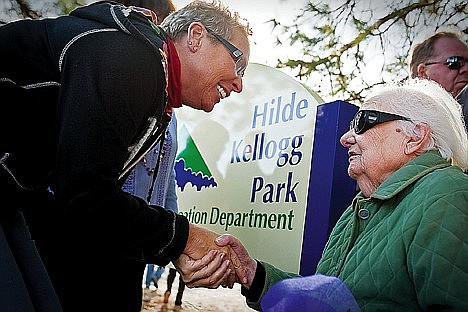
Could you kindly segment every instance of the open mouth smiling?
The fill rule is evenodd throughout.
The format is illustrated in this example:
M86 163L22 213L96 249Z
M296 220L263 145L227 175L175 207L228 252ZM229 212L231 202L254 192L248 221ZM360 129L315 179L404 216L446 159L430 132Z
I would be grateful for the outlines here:
M219 85L217 85L217 89L219 94L221 98L222 99L226 98L228 96L225 90Z

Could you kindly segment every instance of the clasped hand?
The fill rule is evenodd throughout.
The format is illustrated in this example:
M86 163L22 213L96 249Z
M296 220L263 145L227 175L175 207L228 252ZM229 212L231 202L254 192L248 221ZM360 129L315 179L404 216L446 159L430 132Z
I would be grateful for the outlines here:
M198 287L217 288L220 286L232 288L235 282L236 282L249 289L254 277L257 264L255 260L249 256L248 252L238 239L231 235L225 234L220 236L216 233L198 226L190 224L189 237L183 253L178 259L173 262L181 275L188 288Z

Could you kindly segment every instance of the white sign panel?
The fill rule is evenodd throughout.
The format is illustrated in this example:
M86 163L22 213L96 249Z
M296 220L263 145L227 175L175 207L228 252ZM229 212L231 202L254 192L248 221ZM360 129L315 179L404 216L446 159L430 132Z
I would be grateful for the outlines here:
M274 264L284 270L299 272L300 260L311 160L317 105L324 103L317 95L293 78L274 68L258 64L250 63L243 79L244 89L240 94L234 93L216 105L213 111L208 113L185 107L176 110L178 122L179 149L176 164L179 204L179 211L188 217L189 221L220 233L230 233L240 238L252 256Z

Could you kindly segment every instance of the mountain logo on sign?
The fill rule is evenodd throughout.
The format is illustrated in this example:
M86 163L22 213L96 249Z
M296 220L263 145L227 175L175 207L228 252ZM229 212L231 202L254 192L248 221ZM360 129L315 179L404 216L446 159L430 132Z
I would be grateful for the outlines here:
M184 124L179 133L179 138L186 138L185 146L179 153L176 158L175 164L176 182L178 187L180 187L181 191L184 191L185 187L189 182L199 191L204 187L217 187L217 184L193 139L188 132L188 131Z

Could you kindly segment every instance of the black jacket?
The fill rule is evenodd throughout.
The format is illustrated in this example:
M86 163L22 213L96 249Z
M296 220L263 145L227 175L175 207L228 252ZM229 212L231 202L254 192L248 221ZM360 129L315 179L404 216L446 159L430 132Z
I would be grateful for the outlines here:
M24 188L45 189L49 185L61 214L56 222L61 223L61 235L82 242L84 253L89 243L113 250L112 258L117 255L138 261L165 263L178 257L183 250L188 236L188 224L187 219L158 207L150 207L144 202L120 190L125 167L143 146L147 148L155 144L155 139L164 129L166 98L166 80L161 49L166 39L164 34L143 15L111 2L101 2L77 9L68 16L41 20L23 20L10 23L0 28L0 93L3 97L0 118L0 156L10 155L3 163Z

